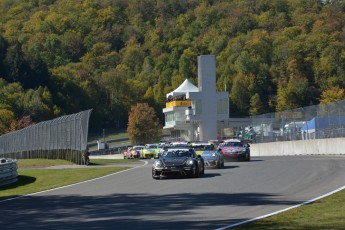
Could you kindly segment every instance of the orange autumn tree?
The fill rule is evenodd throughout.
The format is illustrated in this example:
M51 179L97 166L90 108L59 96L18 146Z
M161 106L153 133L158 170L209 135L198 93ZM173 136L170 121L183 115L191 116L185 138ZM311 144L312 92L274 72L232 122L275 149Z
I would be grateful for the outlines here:
M162 126L159 120L156 115L156 111L146 103L138 103L137 105L132 107L129 115L127 131L130 140L133 145L143 145L149 143L157 142L160 140L162 133Z
M26 116L22 117L22 118L18 120L12 121L10 129L11 133L13 131L19 130L24 128L35 124L36 123L32 120L31 116Z

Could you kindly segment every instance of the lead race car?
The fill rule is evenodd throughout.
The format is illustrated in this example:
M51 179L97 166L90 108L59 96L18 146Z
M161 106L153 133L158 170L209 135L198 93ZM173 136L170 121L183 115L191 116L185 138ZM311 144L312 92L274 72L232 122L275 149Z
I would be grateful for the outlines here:
M152 177L155 179L165 178L174 176L178 176L187 177L187 176L194 177L198 177L204 174L205 167L203 158L199 155L197 155L193 149L189 148L177 147L179 148L170 148L163 151L160 155L159 159L155 160L152 166Z

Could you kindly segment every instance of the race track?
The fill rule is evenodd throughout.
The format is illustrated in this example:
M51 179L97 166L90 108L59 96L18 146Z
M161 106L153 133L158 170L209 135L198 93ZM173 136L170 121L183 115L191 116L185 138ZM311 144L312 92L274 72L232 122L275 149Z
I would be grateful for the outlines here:
M293 206L343 187L345 183L345 155L336 156L292 156L252 158L252 162L227 162L224 169L210 169L205 171L205 175L199 178L152 180L151 169L152 160L147 160L142 166L95 180L6 201L0 202L0 210L1 214L0 223L1 229L139 229L218 229Z

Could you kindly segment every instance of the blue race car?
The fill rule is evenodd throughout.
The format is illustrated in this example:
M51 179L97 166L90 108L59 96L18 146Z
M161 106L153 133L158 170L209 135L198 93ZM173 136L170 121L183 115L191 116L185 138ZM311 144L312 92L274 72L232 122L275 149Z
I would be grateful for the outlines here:
M205 168L223 168L224 166L224 156L222 152L223 151L211 150L205 150L201 155L201 156L204 160Z

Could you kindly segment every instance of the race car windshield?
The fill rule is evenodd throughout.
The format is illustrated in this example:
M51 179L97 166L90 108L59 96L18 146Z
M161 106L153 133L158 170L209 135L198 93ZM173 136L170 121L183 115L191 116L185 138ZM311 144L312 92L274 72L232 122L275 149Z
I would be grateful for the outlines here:
M210 144L211 145L196 145L192 146L193 149L197 151L208 150L212 150L214 149L214 145Z
M226 143L222 143L221 146L226 147L231 147L229 146L236 147L243 147L243 144L240 142L224 142Z
M140 150L144 148L142 147L136 147L133 149L138 150Z
M215 156L217 152L218 151L205 151L201 154L204 156Z
M167 151L163 152L162 156L166 158L170 158L183 157L193 157L193 153L189 151L183 151L177 150L175 151Z

